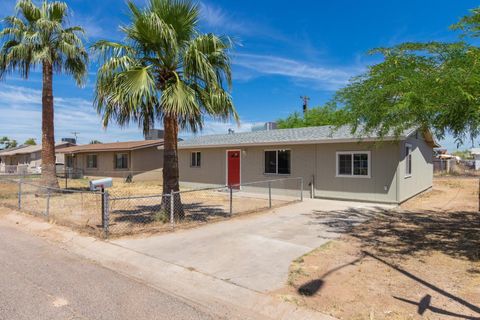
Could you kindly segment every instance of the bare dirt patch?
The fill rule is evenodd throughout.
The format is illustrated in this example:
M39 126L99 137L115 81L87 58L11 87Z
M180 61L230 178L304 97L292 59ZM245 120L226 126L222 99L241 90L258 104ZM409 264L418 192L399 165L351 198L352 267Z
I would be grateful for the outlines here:
M478 211L478 179L437 178L432 190L404 204L397 211L384 211L380 213L357 211L326 213L331 215L328 224L345 235L294 261L291 267L288 285L276 294L282 298L344 319L480 319L480 215ZM353 215L371 217L368 221L359 225L348 223L347 217Z
M0 180L0 206L5 206L17 210L19 203L18 191L21 190L20 202L22 211L42 217L53 223L57 223L85 231L99 236L103 236L102 219L102 195L97 192L92 192L88 190L89 179L62 180L58 180L62 189L56 190L46 190L39 185L38 181L32 180L22 180L21 188L17 180ZM108 189L109 197L109 236L119 236L145 234L169 231L173 231L169 209L165 208L165 203L169 203L170 197L162 195L163 189L162 184L155 181L136 181L128 184L119 178L114 180L113 187ZM234 191L230 200L230 192L225 188L199 189L192 189L187 186L181 186L181 208L185 215L184 220L174 216L175 228L190 228L236 216L258 212L290 203L298 201L296 197L278 197L274 194L270 203L267 194L252 194ZM68 190L63 188L68 185Z

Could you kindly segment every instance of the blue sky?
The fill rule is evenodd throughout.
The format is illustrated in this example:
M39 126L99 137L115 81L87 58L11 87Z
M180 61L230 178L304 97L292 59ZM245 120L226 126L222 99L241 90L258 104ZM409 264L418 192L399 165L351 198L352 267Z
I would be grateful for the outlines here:
M379 57L365 55L367 50L376 47L393 45L406 41L425 41L429 40L454 41L457 36L447 28L477 5L478 1L426 0L414 0L390 1L380 0L294 1L249 1L208 0L199 2L202 10L202 30L226 34L235 38L238 43L233 54L234 86L232 94L242 122L239 129L234 124L207 121L204 133L225 133L230 127L240 131L248 131L253 124L279 119L301 108L300 95L311 96L311 106L321 105L330 99L335 91L345 85L349 78L364 71L367 66L378 61ZM79 132L79 143L87 143L94 138L103 142L142 139L141 131L134 124L127 128L110 127L105 131L92 105L93 90L96 69L92 66L87 85L81 89L76 87L70 78L63 76L57 76L54 83L56 108L56 138L71 137L74 131ZM0 84L0 136L7 135L21 142L32 136L40 142L41 132L41 75L39 69L27 82L14 73ZM72 10L72 23L84 26L87 30L89 44L98 39L119 39L118 25L129 21L124 0L66 0ZM0 12L7 14L12 12L15 0L0 0ZM452 150L457 147L450 138L442 143Z

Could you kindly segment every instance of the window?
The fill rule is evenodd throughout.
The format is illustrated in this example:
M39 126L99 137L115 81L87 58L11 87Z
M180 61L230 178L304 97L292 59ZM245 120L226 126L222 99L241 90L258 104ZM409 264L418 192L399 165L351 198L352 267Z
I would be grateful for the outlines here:
M87 168L90 169L96 169L97 167L97 155L95 154L89 154L91 155L87 155Z
M71 155L66 155L65 159L66 161L66 167L69 168L73 168L74 160L73 156Z
M191 155L191 167L201 167L201 152L192 152Z
M122 154L115 154L115 169L128 169L128 154L124 153L120 153Z
M291 174L291 150L269 150L265 152L265 174Z
M412 174L412 146L408 144L406 144L405 149L405 154L406 170L406 174L405 172L406 177L410 177Z
M370 177L370 152L367 151L363 152L337 152L337 176L342 177Z

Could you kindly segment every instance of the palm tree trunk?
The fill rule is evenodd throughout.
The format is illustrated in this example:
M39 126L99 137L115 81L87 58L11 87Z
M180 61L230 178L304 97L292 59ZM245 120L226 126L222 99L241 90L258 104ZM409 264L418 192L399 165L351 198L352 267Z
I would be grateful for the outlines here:
M43 62L43 77L42 100L42 150L41 154L42 158L42 180L44 185L51 187L59 187L56 175L55 160L55 149L54 126L54 110L53 87L53 71L51 63L47 62Z
M163 185L163 195L171 195L171 192L178 192L179 190L179 178L178 155L178 121L174 116L166 115L164 117L164 152ZM180 194L178 193L174 197L174 215L176 220L183 220L185 216L181 199ZM169 196L164 197L164 208L169 211L171 206Z

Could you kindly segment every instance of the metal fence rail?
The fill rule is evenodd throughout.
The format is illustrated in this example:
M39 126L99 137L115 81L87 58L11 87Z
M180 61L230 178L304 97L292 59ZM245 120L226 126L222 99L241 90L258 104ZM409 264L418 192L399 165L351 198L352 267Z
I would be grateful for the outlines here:
M230 186L188 189L166 194L127 195L112 192L108 196L109 217L108 222L108 227L109 234L117 236L146 232L166 231L178 228L185 228L229 218L233 216L255 212L280 206L303 200L304 187L302 178L287 178L280 179L260 181Z
M0 205L45 218L48 221L68 226L85 230L98 235L103 234L102 215L102 193L85 190L78 190L54 188L43 186L33 179L5 179L0 179Z
M108 192L93 192L83 188L75 189L68 189L45 187L33 178L12 179L3 177L0 181L0 205L43 217L48 221L81 229L99 236L118 236L148 232L169 231L179 228L187 228L247 213L257 212L303 200L303 178L292 178L260 181L231 186L186 189L168 194L133 194L112 189Z

